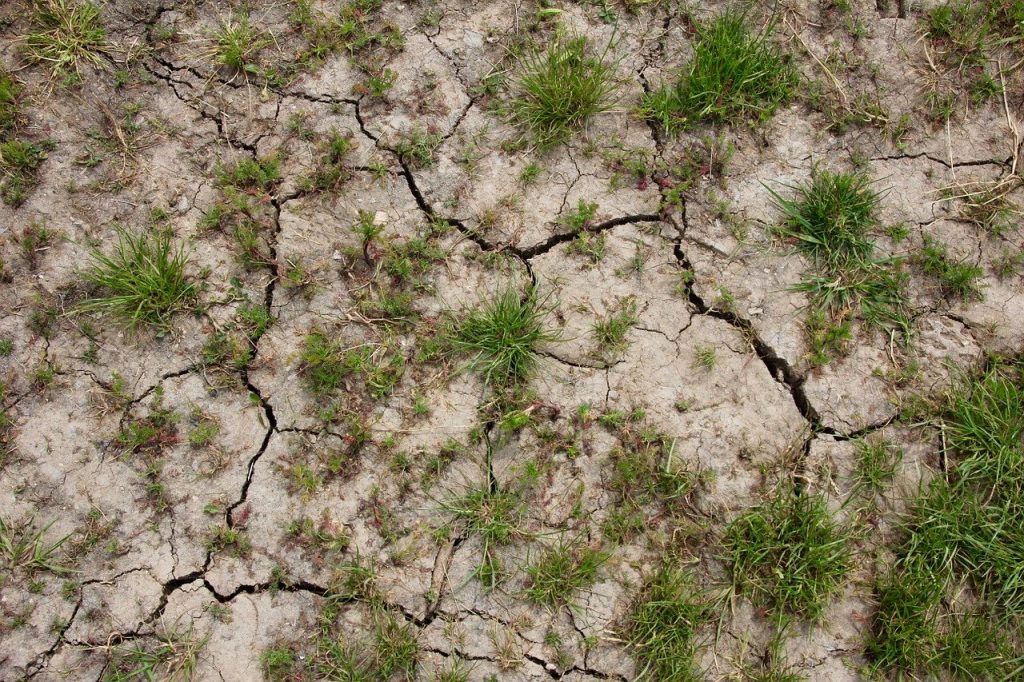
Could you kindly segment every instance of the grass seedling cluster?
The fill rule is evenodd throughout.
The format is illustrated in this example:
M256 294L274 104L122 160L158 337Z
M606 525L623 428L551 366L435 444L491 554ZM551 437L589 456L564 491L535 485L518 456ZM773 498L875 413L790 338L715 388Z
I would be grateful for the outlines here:
M778 234L792 242L815 265L815 271L807 274L795 288L808 294L811 305L808 332L814 364L823 364L829 360L830 352L843 349L850 333L849 326L851 317L856 314L875 327L898 330L905 336L909 334L910 322L904 296L905 277L899 258L876 258L871 233L880 227L876 214L881 194L873 188L871 179L861 171L834 173L820 169L813 172L810 182L790 188L795 196L787 199L769 188L772 198L785 215Z
M665 85L648 96L644 103L644 113L672 134L705 123L713 124L767 120L779 106L792 98L797 82L796 70L789 64L789 58L770 42L772 26L757 32L749 25L747 14L736 10L727 10L706 25L699 27L692 60L684 67L674 83Z
M1017 634L1024 623L1024 583L1020 570L1024 563L1024 414L1024 361L995 359L977 375L963 378L947 397L939 417L948 445L947 456L951 461L948 473L939 473L918 496L903 527L903 539L892 562L876 585L878 604L867 652L877 669L898 675L936 677L948 675L958 679L1011 679L1019 675L1024 656Z
M196 303L197 289L187 276L188 255L183 245L175 245L169 232L144 233L134 234L122 228L117 228L118 242L109 255L98 249L91 250L92 265L84 274L85 281L99 290L99 295L82 303L82 309L112 316L133 329L142 326L149 326L161 331L169 330L174 314L191 308Z
M783 485L771 499L745 513L727 526L723 543L727 563L736 589L770 612L780 624L792 617L817 622L829 602L841 592L852 567L850 533L833 520L824 497L797 490L791 485Z
M593 116L609 110L615 105L618 87L615 73L618 62L611 58L611 42L598 54L591 53L586 36L574 35L560 29L545 48L530 48L521 56L518 73L513 82L513 98L509 105L509 118L525 130L530 141L541 149L548 149L564 142L582 129Z

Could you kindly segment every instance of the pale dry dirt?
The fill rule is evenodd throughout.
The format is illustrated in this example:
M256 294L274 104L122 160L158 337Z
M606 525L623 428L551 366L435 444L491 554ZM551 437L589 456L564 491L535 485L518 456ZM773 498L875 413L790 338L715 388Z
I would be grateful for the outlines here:
M785 644L789 664L809 680L861 680L876 558L904 501L937 464L933 437L894 420L912 395L933 395L988 351L1019 352L1024 334L1024 278L995 272L996 259L1021 247L1019 227L996 237L964 221L944 186L1004 175L1013 152L1002 105L995 101L941 126L927 116L921 95L923 58L916 20L861 0L850 2L866 33L858 38L814 0L790 2L777 39L792 50L804 79L824 78L809 53L847 52L858 65L836 73L846 91L872 93L892 121L910 115L901 143L875 125L830 132L827 116L799 98L759 128L697 129L672 140L633 113L641 95L686 61L694 39L675 2L654 3L633 14L615 2L620 105L591 121L585 133L546 153L507 147L520 133L494 113L482 79L507 65L507 42L534 7L512 2L385 2L381 15L401 28L405 46L385 56L398 80L382 99L360 92L362 76L342 53L275 85L211 67L212 34L233 11L225 2L109 0L99 3L116 52L110 70L85 69L83 86L52 85L42 67L25 65L18 36L27 29L23 2L0 7L0 60L25 88L29 135L54 143L23 206L0 206L0 251L12 279L0 283L0 337L13 343L0 365L12 452L0 471L0 514L7 523L49 524L46 539L71 536L58 553L69 573L8 571L0 583L0 680L104 679L112 647L177 632L205 638L194 679L261 680L265 648L300 647L313 636L337 566L356 559L374 567L382 604L419 634L415 679L430 680L459 658L475 680L632 680L638 670L620 630L646 578L669 552L685 555L708 589L729 589L716 542L726 523L759 501L781 475L828 494L840 519L853 481L855 438L878 434L903 445L904 458L847 588L818 624L804 624ZM881 220L909 228L905 242L878 237L883 253L912 255L928 234L984 269L981 298L951 301L917 271L908 284L914 334L908 346L869 328L856 328L849 353L820 368L811 364L804 326L808 300L792 288L810 264L770 232L780 216L766 190L805 181L815 166L846 170L856 161L885 189ZM484 382L457 359L418 361L418 351L448 320L509 285L532 283L545 299L558 339L544 344L532 382L536 427L508 433L492 421ZM181 314L164 338L74 311L91 245L111 245L116 224L142 230L157 208L191 252L189 274L201 282L201 314ZM574 416L585 403L597 413L644 409L647 423L672 440L676 465L705 474L681 517L649 510L645 529L611 545L601 528L620 500L609 484L616 437L598 425L582 429ZM356 445L347 420L323 421L328 399L312 394L302 376L305 336L316 329L347 344L368 343L406 359L393 393L377 398L355 385L337 393L371 431L367 443ZM402 244L444 218L453 228L430 239L445 255L431 262L411 303L416 322L392 329L363 304L384 275L363 261L352 225L367 210L383 228L378 244ZM490 592L473 575L483 551L480 539L451 524L443 502L479 486L510 486L535 470L520 538L496 551L510 578ZM264 265L244 266L228 230L204 229L200 222L220 198L218 166L281 152L283 180L262 196ZM562 608L539 607L525 598L528 562L563 536L611 549L593 584ZM700 660L707 679L741 679L741 669L766 657L772 622L737 595ZM736 149L722 172L705 164L680 204L666 205L658 170L639 178L622 168L623 158L670 165L720 134ZM274 321L254 342L247 370L208 366L202 351L217 330L234 329L244 302L268 305ZM300 183L324 153L313 139L333 129L352 133L351 178L335 192L311 192ZM291 3L254 1L248 15L274 37L265 59L287 61L298 43L287 21ZM117 433L159 409L173 412L172 433L153 456L125 453ZM130 156L104 146L105 110L137 103L143 132ZM575 251L564 218L583 201L599 205L589 229L607 241L598 263ZM604 353L591 333L594 322L629 304L638 311L623 348ZM602 45L614 35L593 5L565 2L561 19ZM400 138L415 127L438 137L434 160L421 166L395 152ZM348 540L338 549L294 539L288 525L304 517ZM34 220L60 234L31 264L18 239ZM338 626L355 640L369 636L371 615L363 604L344 605ZM252 548L211 545L217 528L240 532ZM317 473L320 483L308 489L295 484L297 462ZM188 436L203 422L219 426L210 442L191 443ZM517 181L531 161L541 168L536 184ZM711 16L722 3L690 3L698 16ZM32 379L47 364L56 371L50 384ZM158 40L156 29L178 31L177 41ZM306 274L300 283L284 277L299 264ZM438 467L435 457L454 441L453 453ZM297 115L313 133L295 134Z

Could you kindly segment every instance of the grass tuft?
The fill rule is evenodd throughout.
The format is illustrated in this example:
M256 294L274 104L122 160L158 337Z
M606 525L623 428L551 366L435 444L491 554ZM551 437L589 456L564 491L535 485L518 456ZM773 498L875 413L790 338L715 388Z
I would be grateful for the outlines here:
M47 64L53 78L69 84L81 81L81 68L84 63L101 69L106 67L104 56L109 50L106 35L99 6L91 2L77 2L73 0L35 0L32 15L33 30L25 36L25 52L30 62Z
M811 305L807 329L813 362L824 364L831 353L845 348L850 335L849 320L854 313L876 328L899 330L905 338L910 333L910 321L904 294L905 276L900 259L875 257L871 232L879 227L876 214L881 194L872 188L870 179L865 172L835 173L815 169L809 183L790 188L796 195L792 198L785 198L769 188L774 200L785 216L778 233L792 241L814 264L816 272L807 274L794 288L809 294Z
M512 121L526 130L531 140L539 149L547 149L560 144L582 129L593 116L609 110L614 104L618 87L615 78L616 61L609 61L610 42L598 56L589 54L587 38L559 30L545 49L530 49L520 60L520 72L513 85L514 98L510 105L509 116Z
M735 587L755 603L769 609L781 623L790 615L816 622L832 598L840 592L852 566L849 544L850 534L833 521L824 497L794 490L792 486L784 486L773 498L736 519L727 527L724 540L725 558L729 566Z
M975 377L964 377L946 399L940 418L949 444L950 472L936 476L918 496L903 526L904 539L896 549L896 558L875 586L879 603L866 653L878 669L901 675L943 677L945 672L958 679L1011 679L1019 675L1024 656L1020 643L1011 633L1019 633L1024 625L1024 582L1020 570L1024 563L1024 419L1024 362L997 359Z
M641 665L637 679L650 679L665 682L695 682L705 678L697 671L695 656L701 644L699 634L702 628L713 620L712 605L706 598L698 593L687 574L677 569L663 568L647 581L640 599L629 617L627 635L630 646L635 651Z
M526 569L529 577L529 585L526 590L526 597L537 603L554 607L571 604L576 593L591 586L596 580L596 572L610 557L612 553L589 546L578 540L567 542L560 538L558 545L549 549Z
M526 381L535 364L537 344L558 339L557 334L545 328L544 323L549 311L531 286L523 296L514 286L508 286L494 298L484 303L455 324L451 334L451 342L455 351L472 355L469 367L483 373L485 383L494 387L511 387Z
M698 38L694 48L694 56L673 85L664 85L646 98L643 107L645 115L659 123L667 132L674 133L704 123L727 123L748 120L767 120L777 108L792 97L798 77L785 56L769 42L772 31L771 25L759 33L754 33L748 23L746 13L728 9L706 26L698 28Z
M118 243L109 256L96 248L91 253L93 265L84 275L86 281L102 290L105 295L82 302L82 309L112 315L132 328L148 324L161 330L168 329L173 315L192 306L197 296L196 286L187 280L185 270L189 259L182 246L174 247L170 235L165 232L135 235L118 227Z

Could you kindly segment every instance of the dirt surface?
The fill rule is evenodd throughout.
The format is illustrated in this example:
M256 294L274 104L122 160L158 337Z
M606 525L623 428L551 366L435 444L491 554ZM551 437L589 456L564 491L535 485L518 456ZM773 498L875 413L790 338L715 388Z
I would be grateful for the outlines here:
M669 555L692 567L700 584L729 594L731 583L717 544L725 525L788 477L829 496L838 519L853 485L857 438L885 436L905 451L871 532L858 541L856 568L819 623L801 623L784 642L786 664L809 680L862 680L876 566L904 500L937 465L938 436L899 417L917 397L935 395L988 352L1021 352L1024 335L1024 277L996 265L1021 250L1020 220L997 236L969 222L947 188L1011 174L1014 109L997 98L941 123L929 115L923 92L928 74L916 3L904 18L893 3L854 0L845 15L813 0L788 2L774 39L791 51L803 81L824 84L827 102L841 102L819 60L845 53L848 63L827 62L845 99L866 92L887 121L834 129L834 110L799 95L763 124L695 128L673 138L635 113L643 93L675 72L693 51L691 17L712 16L719 3L609 3L617 23L602 20L599 3L554 3L560 20L602 46L613 37L620 101L569 141L543 153L516 143L522 133L495 110L489 78L515 66L507 47L520 31L551 32L531 3L385 2L372 23L401 31L402 45L376 49L371 58L396 76L383 96L365 90L366 73L345 50L288 70L305 44L290 20L291 2L249 2L248 16L269 38L255 59L283 76L215 66L215 33L242 8L202 1L109 0L99 3L111 48L99 67L82 65L82 84L65 86L24 58L22 37L30 28L25 3L12 0L0 7L0 62L22 88L25 136L51 145L22 204L0 206L0 338L12 342L0 365L9 450L0 464L0 513L6 523L45 530L62 570L9 569L0 584L0 680L108 679L119 651L177 637L199 642L194 679L253 680L268 676L267 649L305 654L343 566L372 566L375 606L355 598L338 606L334 627L354 642L369 641L381 612L412 628L418 646L413 678L431 681L458 662L474 680L633 680L640 671L622 630L648 576ZM819 169L864 168L883 192L880 223L907 229L901 242L880 231L877 249L907 259L910 342L857 321L847 348L824 364L812 361L807 331L808 297L794 287L812 264L773 230L781 216L765 186L783 193ZM110 250L119 225L138 230L164 224L189 252L188 274L199 286L198 311L178 314L166 334L79 310L91 249ZM505 426L480 375L458 355L424 353L450 322L503 289L534 284L559 338L543 342L528 389L528 426ZM623 497L614 483L620 434L580 413L642 412L642 423L670 441L672 464L699 480L680 511L644 505L641 528L610 541L606 530ZM738 679L772 653L773 621L741 595L729 596L698 660L707 679ZM529 566L544 550L570 538L611 552L593 581L562 606L528 600ZM278 157L281 179L247 193L258 226L254 253L242 253L231 229L206 220L229 191L218 177L239 160ZM485 488L521 488L525 506L513 541L490 549L446 510L451 499ZM366 346L392 383L380 391L353 375L328 394L311 391L304 349L314 330L347 347ZM982 267L977 297L951 298L913 262L927 237L945 241L953 258ZM325 191L309 185L332 129L350 138L344 181ZM618 348L600 348L592 325L628 307L635 313ZM570 218L584 202L598 205L585 230L604 247L598 260L580 251ZM432 253L412 259L412 277L388 271L389 257L419 238ZM507 575L494 590L477 579L482 556L492 551ZM366 249L352 226L368 214L381 231ZM157 437L135 447L124 436L139 424L157 424ZM42 248L24 246L31 225L44 225L56 235ZM214 338L250 354L243 364L211 352ZM688 187L668 169L691 163L696 148L704 151ZM407 310L389 320L385 296L407 292ZM411 134L429 137L425 160L402 147ZM272 322L254 330L244 315L264 305ZM713 161L721 140L734 150L721 165ZM519 181L529 163L540 167L535 183Z

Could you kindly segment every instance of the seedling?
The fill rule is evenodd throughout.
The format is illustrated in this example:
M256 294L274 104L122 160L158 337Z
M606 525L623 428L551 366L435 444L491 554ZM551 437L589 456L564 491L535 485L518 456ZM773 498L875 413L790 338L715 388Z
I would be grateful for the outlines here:
M510 387L525 381L536 364L537 345L544 342L558 340L558 334L545 328L544 323L549 311L531 286L524 295L509 285L494 298L484 303L453 325L450 342L457 352L471 355L468 367L482 373L486 384L496 387Z
M56 559L55 552L72 536L69 534L55 541L48 541L43 538L56 521L52 521L38 530L33 529L31 521L19 525L0 518L0 557L8 571L23 570L27 571L44 570L53 573L64 573L70 571Z
M773 26L768 26L759 34L754 34L748 25L745 13L729 9L713 20L710 25L698 28L698 37L691 62L684 68L674 84L664 85L645 99L643 110L648 117L658 122L667 132L674 133L706 122L725 123L746 120L767 121L777 108L792 97L798 76L786 57L770 43Z
M773 498L747 512L728 525L723 542L725 559L729 566L735 589L747 596L757 605L765 607L782 624L790 616L817 621L828 604L841 590L852 568L849 531L842 528L831 517L824 497L793 489L792 485L783 485Z
M541 149L547 149L560 144L582 129L593 116L611 109L615 104L618 89L615 74L618 62L610 59L612 43L608 43L600 54L594 55L589 54L587 38L559 30L545 49L534 48L527 50L520 60L519 71L513 82L513 99L509 106L509 118L524 129L534 144Z
M978 281L985 273L980 266L962 260L958 261L950 258L946 244L925 235L924 244L916 259L925 273L935 278L946 295L965 300L980 297L981 289Z
M626 338L628 333L636 323L638 318L638 310L635 298L627 297L619 301L615 311L607 316L596 321L592 329L592 333L598 346L598 352L606 361L624 351L628 345Z
M109 256L98 249L91 250L92 267L84 273L85 280L100 290L101 295L83 302L80 306L82 310L97 312L115 317L132 329L146 324L163 332L170 328L171 320L176 313L189 309L196 303L197 290L184 273L189 260L183 246L174 247L171 237L167 232L134 235L123 228L117 228L118 244Z

